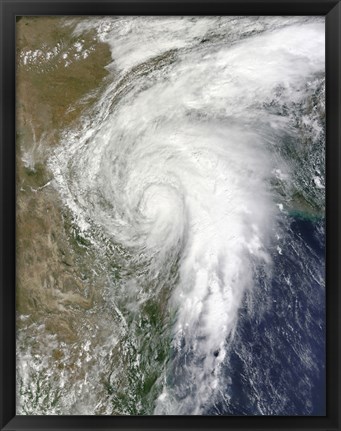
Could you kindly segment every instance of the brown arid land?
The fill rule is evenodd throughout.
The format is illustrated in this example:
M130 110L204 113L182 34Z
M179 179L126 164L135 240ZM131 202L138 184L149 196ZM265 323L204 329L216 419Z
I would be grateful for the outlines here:
M50 394L45 394L47 386L52 388L54 376L63 373L68 383L84 381L85 365L96 359L89 356L89 342L84 348L84 341L94 337L95 326L91 321L91 310L100 306L102 281L100 271L93 271L91 251L84 240L74 231L71 216L61 203L59 195L53 187L53 178L46 161L60 141L63 130L69 127L75 127L83 114L92 106L103 89L108 71L104 68L111 60L109 48L106 44L98 42L92 32L79 36L74 36L74 29L81 18L49 17L22 17L17 22L17 56L16 145L17 229L16 233L17 267L16 303L17 311L17 340L19 370L22 359L29 354L36 360L36 376L18 374L18 407L21 414L53 413L53 409L58 404L60 396L58 389L51 390ZM51 370L50 376L45 375L47 368ZM32 388L32 382L36 383L36 389Z

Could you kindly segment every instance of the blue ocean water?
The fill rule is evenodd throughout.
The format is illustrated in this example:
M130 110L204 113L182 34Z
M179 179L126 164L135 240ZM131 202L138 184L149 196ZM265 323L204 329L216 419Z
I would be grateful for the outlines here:
M246 300L240 315L238 326L225 367L228 397L222 393L223 401L219 401L206 414L235 415L326 415L325 396L325 309L324 262L325 245L324 220L305 217L297 214L286 219L284 228L287 232L281 246L281 254L275 249L273 253L273 269L270 281L259 272L257 285L252 294L251 300Z

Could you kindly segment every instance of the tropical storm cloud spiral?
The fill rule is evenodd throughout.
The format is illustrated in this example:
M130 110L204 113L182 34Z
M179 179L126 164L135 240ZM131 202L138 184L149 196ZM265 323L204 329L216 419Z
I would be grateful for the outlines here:
M78 130L65 130L62 143L49 160L54 177L53 184L72 213L78 229L104 259L111 259L116 276L108 275L107 301L112 302L113 312L120 315L121 329L114 328L119 337L128 339L126 347L134 358L127 366L135 379L146 379L138 362L145 355L155 362L155 375L150 383L148 414L207 415L253 415L324 414L323 390L324 380L324 87L324 20L317 17L115 17L86 20L77 27L78 34L95 29L99 38L110 44L112 57L105 92ZM128 370L114 370L109 380L114 398L120 375ZM159 340L167 340L161 360L155 358ZM155 308L150 318L142 322L141 313ZM119 403L117 410L124 414L129 410ZM157 319L159 331L153 327L153 319ZM133 391L127 382L127 391Z

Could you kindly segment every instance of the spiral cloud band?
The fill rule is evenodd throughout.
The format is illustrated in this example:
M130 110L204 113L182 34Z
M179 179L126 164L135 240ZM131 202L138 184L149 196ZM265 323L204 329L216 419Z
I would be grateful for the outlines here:
M54 185L73 214L78 228L99 248L108 243L117 244L131 253L132 274L137 265L144 265L143 277L130 275L112 295L127 294L126 310L138 311L152 297L167 291L164 301L173 314L170 332L170 358L161 370L158 379L160 387L154 406L154 414L205 414L216 399L226 392L228 377L223 369L238 322L238 317L246 293L259 288L255 275L261 271L269 280L275 271L272 255L281 234L280 221L287 194L296 186L293 165L282 153L283 140L297 135L290 116L277 114L284 105L299 106L311 94L306 82L315 82L324 71L324 24L321 18L278 17L250 18L226 17L168 17L121 17L88 21L77 27L79 33L95 28L99 37L110 44L113 58L106 90L80 130L66 130L63 143L49 161L55 176ZM314 128L314 118L307 118L307 122Z

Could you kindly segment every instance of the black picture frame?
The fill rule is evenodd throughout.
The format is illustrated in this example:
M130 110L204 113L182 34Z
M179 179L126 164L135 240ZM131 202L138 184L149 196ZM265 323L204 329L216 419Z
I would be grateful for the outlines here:
M63 0L57 1L40 0L32 1L0 0L1 38L1 117L0 122L1 138L1 180L0 197L1 219L0 248L1 282L0 297L1 313L0 397L0 430L110 430L154 430L158 429L177 430L241 429L296 430L302 429L321 430L339 430L341 421L340 326L341 319L340 288L340 231L341 201L340 197L341 91L341 3L334 0L212 0L131 0L121 1L111 0L89 1ZM16 416L15 405L15 284L16 277L15 266L15 99L15 24L17 16L36 15L119 15L325 15L326 23L326 213L326 264L327 350L326 384L327 392L327 413L325 417L262 417L154 416Z

